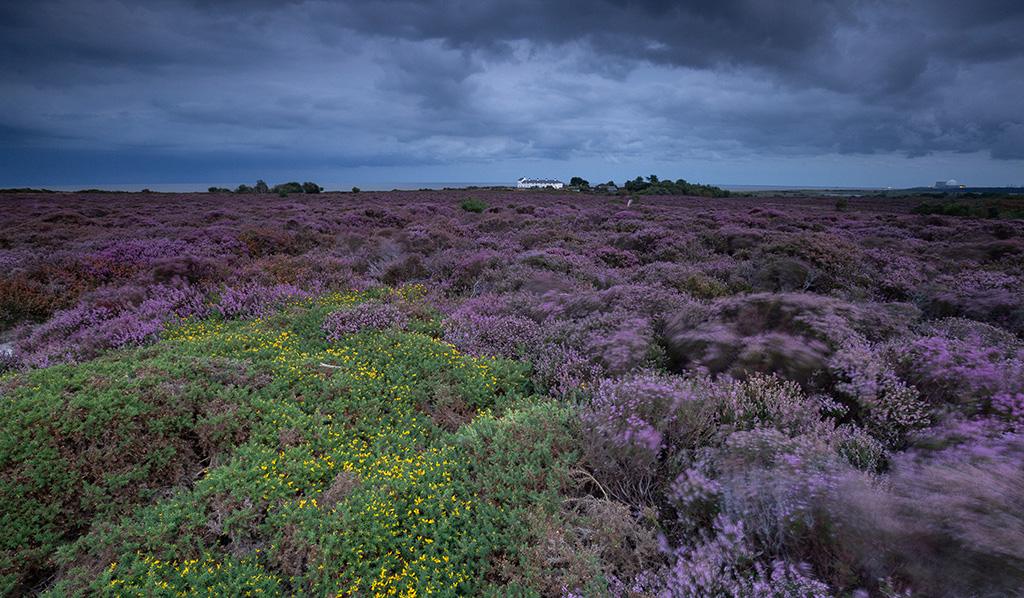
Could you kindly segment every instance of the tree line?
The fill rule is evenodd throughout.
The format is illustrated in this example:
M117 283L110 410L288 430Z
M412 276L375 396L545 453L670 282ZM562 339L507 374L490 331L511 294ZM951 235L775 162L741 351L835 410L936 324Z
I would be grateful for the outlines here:
M217 187L209 187L207 192L214 193L222 193L257 194L276 193L281 196L285 196L289 194L298 193L316 194L322 192L324 188L313 182L306 182L300 183L295 181L279 184L272 187L267 184L264 180L260 179L252 186L241 184L233 191L229 188Z
M619 193L643 195L682 195L712 197L730 197L729 191L716 186L688 182L684 179L678 179L674 181L667 179L663 180L652 174L646 178L638 176L634 179L628 180L621 186L612 181L591 187L590 182L581 177L575 176L570 179L569 187L585 192L594 192Z

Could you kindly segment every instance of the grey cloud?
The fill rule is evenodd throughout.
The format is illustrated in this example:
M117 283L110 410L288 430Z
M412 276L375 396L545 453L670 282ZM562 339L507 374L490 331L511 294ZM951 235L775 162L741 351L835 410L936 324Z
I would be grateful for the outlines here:
M672 157L898 153L917 156L937 152L987 152L996 160L1024 159L1024 83L1018 73L1024 71L1024 5L1016 1L909 0L898 4L876 0L702 0L690 2L603 0L587 3L534 0L214 1L197 0L41 0L0 6L0 152L15 152L19 146L112 150L150 146L181 152L193 146L223 152L307 151L344 164L446 163L511 159L565 159L584 156L667 160Z

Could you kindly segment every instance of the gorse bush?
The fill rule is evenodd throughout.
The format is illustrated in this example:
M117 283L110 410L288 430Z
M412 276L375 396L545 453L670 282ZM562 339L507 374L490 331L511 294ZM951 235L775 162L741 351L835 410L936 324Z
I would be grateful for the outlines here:
M28 587L60 570L50 593L195 591L213 587L226 591L313 592L379 591L473 593L489 586L481 572L495 555L514 556L519 550L523 531L512 524L521 512L559 503L558 492L573 456L567 411L542 399L527 399L525 370L516 364L461 355L449 345L419 333L377 330L326 344L317 325L329 312L373 298L373 294L324 296L294 304L292 312L257 321L200 320L173 328L157 346L84 364L37 370L5 389L2 470L5 481L31 476L30 486L3 483L0 493L6 527L0 564L6 590ZM434 409L441 388L469 408L460 426L439 428ZM55 421L56 435L32 422ZM61 398L70 391L77 396L70 410ZM280 402L281 393L298 393L292 401Z

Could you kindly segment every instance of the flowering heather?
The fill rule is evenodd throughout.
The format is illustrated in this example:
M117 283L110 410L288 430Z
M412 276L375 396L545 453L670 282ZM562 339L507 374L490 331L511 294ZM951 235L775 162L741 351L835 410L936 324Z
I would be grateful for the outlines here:
M776 598L826 598L832 595L827 586L811 577L807 567L779 561L766 565L758 561L746 535L743 523L730 520L724 516L716 519L712 533L695 545L677 548L671 552L674 562L661 578L651 584L653 593L660 596L726 596L738 598L771 597Z
M1024 521L1019 500L1024 490L1024 470L1020 465L1024 440L1019 433L996 432L997 428L972 427L978 435L940 450L914 450L898 458L884 483L857 478L840 488L832 500L831 511L837 533L854 564L881 578L899 570L904 586L934 596L1010 596L1019 590L1024 567Z
M502 316L484 315L458 310L445 321L446 338L454 344L472 353L498 355L508 357L516 357L527 353L530 347L535 347L540 338L540 326L532 320L521 316L509 315Z
M476 190L301 195L3 194L0 198L0 348L0 407L0 514L0 593L88 594L211 591L271 594L421 594L673 596L1003 596L1024 586L1022 479L1024 468L1024 222L914 213L915 200L852 197L843 208L819 198L623 196ZM471 197L488 206L479 213L459 207Z
M678 450L688 434L700 432L688 429L690 411L694 410L692 392L688 385L681 381L658 376L644 375L624 380L603 382L596 389L593 398L581 417L587 434L594 439L588 448L592 465L606 482L613 482L627 495L633 491L644 493L646 489L657 485L660 467L666 452Z
M391 303L375 302L360 303L354 307L333 312L326 318L323 327L329 341L339 341L343 336L366 330L380 330L392 327L405 328L407 321L406 315L395 305Z
M54 362L71 361L93 357L103 350L141 344L156 339L167 323L190 318L206 316L209 312L204 293L192 287L172 287L157 285L144 290L136 300L109 302L103 301L101 293L96 294L94 305L81 304L71 309L58 312L47 322L30 330L16 342L16 353L25 364L41 366Z
M926 328L924 333L910 338L891 350L896 369L931 401L939 403L959 403L971 409L984 409L988 400L998 393L1016 393L1024 391L1024 344L1019 339L996 328L981 323L950 320Z
M264 315L288 300L306 298L311 294L290 284L283 284L268 286L250 283L235 287L229 287L220 292L220 298L217 304L217 311L227 318L252 318Z

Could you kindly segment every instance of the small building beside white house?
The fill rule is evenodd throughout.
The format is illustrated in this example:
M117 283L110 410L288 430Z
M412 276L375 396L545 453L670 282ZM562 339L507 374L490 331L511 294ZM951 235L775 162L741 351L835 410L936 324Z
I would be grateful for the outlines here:
M551 179L534 179L523 177L517 180L517 188L523 189L534 188L549 188L560 189L564 187L564 183L562 181Z

